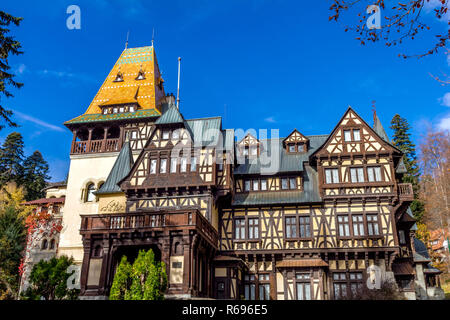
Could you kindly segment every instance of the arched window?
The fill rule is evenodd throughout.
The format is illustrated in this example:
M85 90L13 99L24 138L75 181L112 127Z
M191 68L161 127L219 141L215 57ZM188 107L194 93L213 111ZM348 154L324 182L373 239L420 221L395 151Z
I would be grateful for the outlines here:
M96 189L94 183L90 183L87 185L86 192L86 202L93 202L95 201L95 197L94 193Z
M103 181L102 181L98 183L98 189L99 191L105 182Z
M45 238L42 242L41 248L42 250L46 250L48 247L48 240L46 239Z
M53 238L50 242L50 250L54 250L55 248L55 241Z

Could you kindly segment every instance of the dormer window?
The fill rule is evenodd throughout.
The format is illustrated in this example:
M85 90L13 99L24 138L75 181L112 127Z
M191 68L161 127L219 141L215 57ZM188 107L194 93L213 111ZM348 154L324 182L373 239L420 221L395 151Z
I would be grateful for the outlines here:
M134 112L135 111L135 107L134 106L130 106L129 108L129 112Z
M120 113L123 113L124 111L124 107L120 107L119 110Z
M106 108L104 109L103 110L103 114L107 114L108 113L108 109Z
M118 108L116 107L113 108L113 113L117 113L118 112Z
M174 130L172 133L172 139L175 140L179 139L179 130Z
M123 75L121 71L119 71L118 74L117 74L115 79L114 82L120 82L124 81L123 79Z
M138 76L134 79L137 80L144 80L145 78L145 74L143 70L141 69L138 74Z
M299 153L308 151L308 145L309 139L298 131L299 130L294 129L294 130L288 137L283 140L283 144L285 149L287 153Z
M296 152L296 145L294 144L290 144L289 147L289 152L293 152L292 153Z

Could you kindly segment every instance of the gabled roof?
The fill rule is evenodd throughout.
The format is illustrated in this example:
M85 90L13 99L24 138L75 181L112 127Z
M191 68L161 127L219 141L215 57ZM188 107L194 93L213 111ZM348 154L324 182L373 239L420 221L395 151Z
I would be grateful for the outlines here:
M373 132L374 133L379 136L377 132L371 127L368 125L366 121L349 106L346 111L338 122L337 124L326 140L323 143L317 150L319 150L323 148L328 142L331 137L333 137L337 130L340 124L344 119L348 112L351 111L357 116L368 129L368 130ZM395 150L400 153L402 153L403 152L390 143L386 141L383 138L379 137L384 141L391 147ZM317 153L315 152L311 155L313 156Z
M164 114L156 120L155 124L167 124L184 123L184 121L185 121L183 117L176 106L172 104Z
M271 155L279 154L278 158L270 159L273 161L279 161L279 168L273 173L296 172L303 171L303 163L309 161L309 156L317 150L323 143L327 139L328 135L313 135L311 136L306 136L309 140L309 147L307 152L301 153L290 153L284 148L283 143L285 138L267 139L263 139L260 141L262 149L262 153L266 153L268 158L273 156ZM256 158L247 159L246 163L237 165L234 170L234 174L260 174L271 167L272 162L267 164L261 162L261 153L260 156ZM278 150L271 150L274 146Z
M194 147L205 146L217 146L222 139L222 135L221 122L222 121L221 117L213 117L209 118L191 119L185 121L185 126L190 133L194 143Z
M65 200L65 197L61 197L59 198L43 198L30 201L22 203L22 205L35 205L52 204L59 203L64 204Z
M414 237L413 239L414 245L414 262L430 262L431 260L426 246L423 242L418 239Z
M96 193L98 195L105 194L118 193L122 192L120 188L117 183L123 179L130 171L133 164L133 159L129 141L128 143L127 141L123 146L105 182L102 186Z

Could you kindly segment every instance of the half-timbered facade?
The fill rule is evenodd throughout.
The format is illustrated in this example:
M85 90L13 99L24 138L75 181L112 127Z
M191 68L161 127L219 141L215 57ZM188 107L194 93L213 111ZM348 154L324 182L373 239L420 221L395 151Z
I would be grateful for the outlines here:
M186 119L175 104L174 97L165 93L153 47L125 49L85 113L65 124L73 133L71 161L63 223L68 227L62 231L59 253L72 255L81 266L81 295L85 297L107 297L118 262L123 254L133 259L140 249L153 249L156 257L166 263L169 282L166 294L170 297L207 297L225 299L336 299L348 297L366 285L377 287L383 280L414 281L410 231L414 222L406 211L413 198L412 185L399 183L405 171L401 151L390 143L376 115L373 126L368 125L351 107L347 109L331 134L305 135L295 128L286 138L262 138L249 134L237 142L233 129L223 129L221 117Z

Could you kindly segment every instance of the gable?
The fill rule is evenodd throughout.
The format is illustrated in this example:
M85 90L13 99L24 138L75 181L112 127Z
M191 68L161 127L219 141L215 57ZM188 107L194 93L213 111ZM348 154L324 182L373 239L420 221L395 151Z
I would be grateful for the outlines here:
M387 143L350 107L349 107L325 143L316 153L316 155L345 155L373 153L383 152L386 153L394 150L398 151Z
M285 144L296 143L306 143L308 140L309 139L302 134L296 129L294 129L294 130L284 141Z

